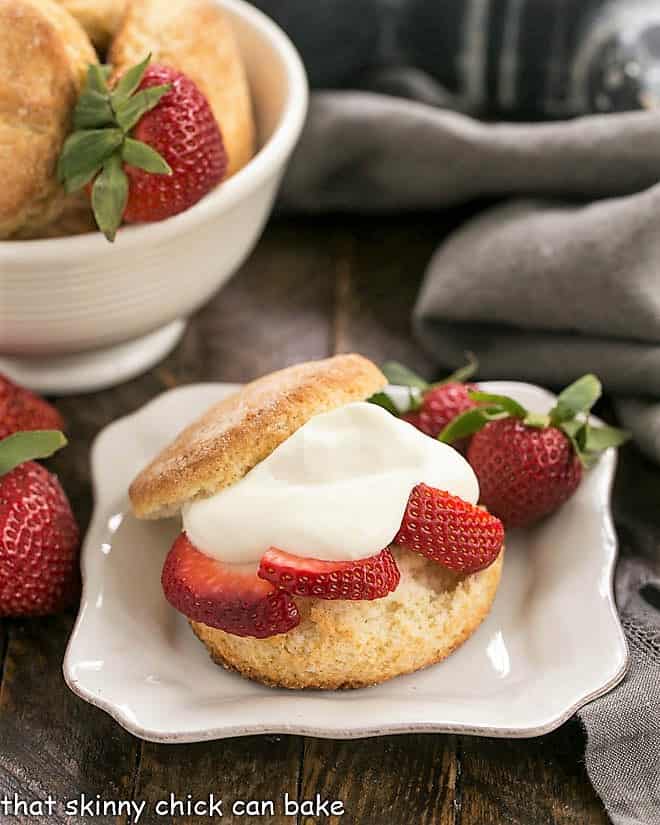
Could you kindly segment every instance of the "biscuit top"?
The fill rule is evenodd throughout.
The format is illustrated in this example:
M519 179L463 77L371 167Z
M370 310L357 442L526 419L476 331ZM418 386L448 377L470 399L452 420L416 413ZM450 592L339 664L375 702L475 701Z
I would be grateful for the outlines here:
M138 475L131 485L129 493L134 513L138 518L157 518L172 515L188 500L209 496L235 483L313 416L369 397L387 384L386 379L373 363L359 355L349 354L296 365L260 378L214 406L187 428Z

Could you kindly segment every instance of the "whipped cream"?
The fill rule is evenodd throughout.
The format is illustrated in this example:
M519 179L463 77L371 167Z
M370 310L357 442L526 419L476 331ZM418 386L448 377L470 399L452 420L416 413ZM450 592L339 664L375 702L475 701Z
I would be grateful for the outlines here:
M479 496L478 482L469 464L456 450L429 437L376 405L360 401L312 418L237 483L212 496L189 503L183 509L183 527L192 543L203 553L228 563L254 563L272 546L299 556L331 560L353 560L375 555L390 544L398 532L411 490L420 482L447 491L475 504Z

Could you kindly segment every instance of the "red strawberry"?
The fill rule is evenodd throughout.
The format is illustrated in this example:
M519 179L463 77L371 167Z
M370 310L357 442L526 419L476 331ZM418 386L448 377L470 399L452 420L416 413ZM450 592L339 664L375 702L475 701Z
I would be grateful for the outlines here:
M397 588L400 576L395 560L389 550L385 549L377 555L354 561L329 561L300 557L272 547L261 558L258 574L261 578L294 595L313 597L330 600L371 600L384 597Z
M161 99L156 107L142 116L132 133L133 137L156 150L172 169L172 175L155 175L142 169L128 165L124 168L129 179L129 195L124 217L125 222L147 222L163 220L188 209L221 182L227 168L227 156L218 125L207 100L193 81L183 74L165 66L152 65L147 68L138 90L169 83L172 87Z
M0 374L0 440L17 431L42 430L63 430L63 421L58 411L52 406L41 398L25 388L15 384L6 377Z
M74 129L65 142L58 161L57 175L69 193L87 186L91 194L92 208L99 227L112 242L121 222L147 222L163 220L188 209L220 183L226 172L228 159L220 130L207 99L191 79L173 68L156 64L149 66L149 56L143 62L125 72L111 89L102 68L95 64L89 67L87 83L74 110L73 121Z
M448 382L431 388L424 394L419 411L419 428L429 436L436 438L452 420L462 413L476 406L475 402L469 396L470 391L476 389L474 385L454 382Z
M32 460L22 464L0 477L0 616L37 616L59 611L72 601L77 591L78 581L77 553L79 538L78 529L65 494L55 476Z
M487 423L483 429L473 435L468 451L468 459L478 477L482 503L493 513L503 520L507 527L521 527L530 525L559 508L576 490L582 478L582 465L568 436L556 427L552 426L541 429L527 426L516 418L508 418Z
M415 411L408 411L400 415L400 418L418 429L421 429L421 426L419 412Z
M290 595L258 577L254 570L248 570L242 565L224 564L203 554L192 545L185 533L181 533L170 550L162 570L162 585L167 600L178 610L189 618L235 635L264 638L287 632L299 624L300 618L296 605Z
M381 367L390 384L409 388L409 410L400 414L401 418L435 439L453 419L476 406L469 393L476 388L473 384L464 383L477 371L478 364L473 355L467 364L439 383L431 384L398 362L387 362ZM396 406L385 391L375 394L371 399L373 403L379 404L395 414L399 414ZM463 450L467 442L463 443L457 441L454 445L458 450Z
M419 483L412 491L404 515L401 527L393 542L438 562L448 568L461 573L474 573L487 567L495 561L503 546L504 530L501 521L484 510L448 493Z
M554 407L546 414L530 412L512 398L485 392L472 393L479 406L455 419L441 434L441 439L450 443L459 438L472 437L468 451L468 458L479 480L482 503L509 527L529 526L557 509L576 491L582 477L583 466L588 467L597 460L603 450L620 445L628 438L627 434L613 427L595 426L588 419L588 413L601 395L601 384L595 376L588 374L574 382L560 394Z

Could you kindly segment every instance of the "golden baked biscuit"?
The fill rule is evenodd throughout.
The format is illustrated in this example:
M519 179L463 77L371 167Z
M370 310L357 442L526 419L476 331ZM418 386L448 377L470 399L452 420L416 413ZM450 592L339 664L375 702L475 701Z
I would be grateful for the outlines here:
M99 231L91 208L90 200L85 189L65 196L60 213L50 222L35 229L25 228L14 234L13 239L25 240L67 237Z
M399 675L407 674L440 662L457 648L476 630L490 610L500 581L504 552L485 570L466 576L461 576L408 550L392 548L401 577L398 588L386 597L369 601L350 601L294 598L301 616L301 624L286 633L264 639L236 636L200 623L190 621L193 631L204 644L216 663L266 685L289 688L357 688L377 684Z
M191 78L207 98L221 130L228 157L228 177L238 171L251 159L255 150L255 128L249 89L242 61L231 26L218 6L208 0L129 0L125 18L110 48L109 61L118 75L139 62L150 52L155 62L163 63L181 71Z
M0 182L0 238L7 238L18 232L34 232L54 219L64 207L65 195L56 178L56 164L64 140L70 128L70 118L89 64L97 60L96 54L85 32L74 18L52 0L0 0Z
M126 0L57 0L71 15L75 17L85 30L97 49L104 52L120 25L126 8Z
M190 625L215 662L265 684L282 687L335 689L375 684L443 660L475 631L492 606L500 579L504 552L486 570L470 575L460 575L406 549L394 547L393 551L401 576L397 589L386 597L369 601L349 601L294 597L302 621L288 632L268 638L239 637L191 620ZM135 515L144 519L174 514L187 500L210 495L235 483L315 415L364 399L383 388L387 381L375 365L359 355L342 355L324 360L300 364L260 378L216 405L179 435L132 483L129 493Z
M129 493L134 513L139 518L158 518L174 514L186 502L198 497L209 496L236 482L313 416L368 397L384 387L387 381L378 368L360 355L350 354L293 366L265 376L247 385L235 394L221 401L185 430L137 476L130 487Z

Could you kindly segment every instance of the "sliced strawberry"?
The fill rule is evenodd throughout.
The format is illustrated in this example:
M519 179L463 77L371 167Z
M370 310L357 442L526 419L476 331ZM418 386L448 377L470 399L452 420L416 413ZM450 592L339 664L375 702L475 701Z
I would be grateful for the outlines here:
M473 573L488 567L497 557L503 545L504 529L501 521L484 510L448 493L419 483L412 491L405 511L400 530L394 540L395 544L403 546L458 572Z
M242 566L222 563L207 556L196 549L185 533L181 533L173 545L164 564L161 581L166 598L178 610L191 619L238 636L264 638L287 632L299 624L300 618L296 605L289 594L258 577L254 571L247 570Z
M385 549L377 555L355 561L329 561L300 557L272 547L261 558L258 574L261 578L296 596L305 596L331 600L371 600L384 597L397 588L400 576L395 560L389 550Z

